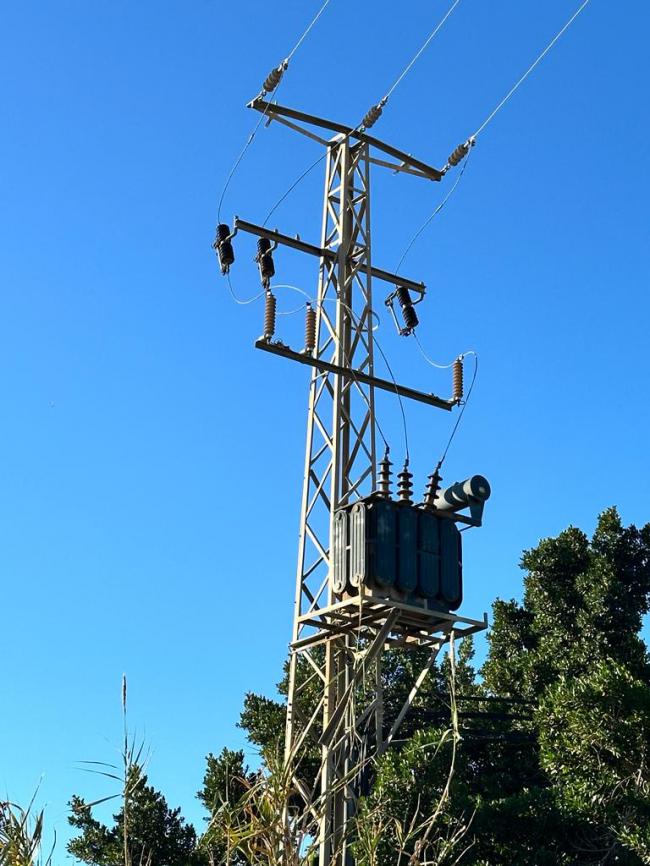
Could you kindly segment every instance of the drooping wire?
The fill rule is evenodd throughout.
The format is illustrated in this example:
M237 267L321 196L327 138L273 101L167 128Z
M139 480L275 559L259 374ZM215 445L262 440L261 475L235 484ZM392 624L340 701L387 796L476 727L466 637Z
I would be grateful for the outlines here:
M442 211L456 190L467 168L472 151L469 150L466 156L461 170L458 174L452 186L443 199L415 233L405 248L397 265L394 271L398 272L401 266L410 252L415 243L437 215Z
M233 164L228 174L221 193L218 205L218 222L221 223L221 215L224 198L227 191L234 176L258 132L268 113L271 103L270 101L269 104L261 115L247 139L242 149ZM282 69L286 70L288 64L318 21L331 1L332 0L325 0L281 65ZM283 81L280 78L275 89L276 95Z
M462 353L449 363L445 364L441 364L434 361L425 352L415 331L413 331L412 335L415 339L415 341L425 361L435 368L442 370L452 368L458 357L463 358L470 355L477 356L477 353L473 350L468 350Z
M264 228L273 214L277 209L291 193L311 172L316 166L324 160L327 154L322 154L318 159L311 163L307 169L303 171L276 202L266 215L262 225Z
M561 37L569 28L590 2L590 0L584 0L580 6L526 71L517 81L504 97L478 128L471 138L476 138L487 126L501 109L509 100L548 53L554 46Z
M394 386L400 409L402 419L403 431L405 446L405 455L406 461L410 461L410 456L408 434L406 415L403 400L398 388L397 382L391 366L376 336L373 341L380 353Z
M262 298L265 294L264 290L256 295L250 298L246 299L242 299L237 296L233 288L229 272L226 276L231 296L235 303L242 305L247 305L252 303Z
M475 360L474 370L467 396L464 401L460 412L451 432L450 436L440 459L438 462L436 469L439 470L442 466L446 458L447 454L454 439L460 424L463 418L465 410L469 401L476 381L478 369L478 356L473 352Z
M217 211L217 222L221 223L221 217L223 202L227 191L235 174L242 162L248 150L252 144L259 130L267 115L271 103L268 105L260 116L248 137L242 149L233 164L225 181L219 200Z
M451 5L443 17L436 25L423 44L390 87L382 99L367 112L360 127L364 129L371 127L378 120L382 113L383 109L396 89L408 74L443 26L461 0L453 0Z

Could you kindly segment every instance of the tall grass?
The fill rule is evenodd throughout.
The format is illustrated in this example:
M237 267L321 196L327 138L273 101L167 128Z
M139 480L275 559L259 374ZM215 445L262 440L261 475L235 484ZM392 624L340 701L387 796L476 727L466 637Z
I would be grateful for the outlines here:
M33 808L35 796L26 809L8 801L0 801L0 866L50 866L55 842L48 855L44 856L42 852L44 816L43 810L34 813Z

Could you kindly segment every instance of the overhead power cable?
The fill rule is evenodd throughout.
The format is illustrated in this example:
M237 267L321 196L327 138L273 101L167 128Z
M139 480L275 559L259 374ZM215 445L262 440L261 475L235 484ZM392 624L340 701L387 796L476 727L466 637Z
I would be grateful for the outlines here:
M398 273L400 268L416 241L434 219L443 209L456 190L467 168L471 151L467 152L463 166L452 186L443 199L415 233L405 248L394 271Z
M585 0L530 66L478 128L470 139L475 139L487 126L501 109L509 100L548 53L554 46L561 37L569 28L590 2L590 0Z
M269 74L263 83L260 96L263 96L273 91L277 91L281 84L282 80L291 60L320 18L331 1L326 0L309 23L285 59L275 68ZM221 193L218 206L218 222L221 223L221 214L224 198L234 175L239 167L265 119L271 103L270 102L265 111L261 114L252 131L249 135L241 151L235 160L228 174Z
M293 191L311 172L314 168L324 160L327 154L324 154L320 156L306 168L286 190L270 209L265 218L262 224L264 228L273 214L277 209Z
M366 129L375 124L381 115L384 107L396 89L408 74L443 26L461 0L454 0L442 19L438 22L421 47L416 53L388 90L382 99L367 112L361 123L361 129Z

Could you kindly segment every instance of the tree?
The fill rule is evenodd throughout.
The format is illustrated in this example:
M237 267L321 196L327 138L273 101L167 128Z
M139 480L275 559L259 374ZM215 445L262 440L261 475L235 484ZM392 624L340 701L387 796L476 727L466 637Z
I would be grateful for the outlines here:
M196 832L192 826L185 823L179 808L170 809L163 795L147 784L148 778L136 762L129 767L125 788L127 793L126 828L124 806L113 817L114 824L109 827L95 818L92 813L92 804L88 804L80 797L74 795L70 803L71 811L68 822L81 832L67 844L69 853L90 866L201 866L207 860L197 846ZM125 839L128 853L125 865Z
M471 646L463 648L456 675L459 738L450 793L437 825L440 841L467 828L449 860L473 866L547 866L606 864L633 866L650 861L650 777L647 766L650 743L650 662L640 632L650 595L650 528L623 527L616 509L605 510L591 539L573 526L524 553L521 564L525 572L523 602L498 600L494 605L488 656L478 681L471 664ZM407 816L431 814L440 800L440 785L450 765L448 670L437 664L400 733L402 747L391 750L376 763L372 790L361 804L361 814L388 830L383 843L371 852L377 866L395 863L396 834L416 825ZM285 711L281 703L249 694L240 723L263 751L277 748ZM420 659L409 653L389 653L384 671L388 724L396 712Z
M202 789L198 791L197 796L208 812L208 825L200 841L200 847L211 864L227 863L231 866L237 866L246 862L237 851L232 854L229 848L229 838L225 828L241 822L242 805L256 779L256 774L250 772L244 761L244 751L234 751L224 748L219 756L208 754Z

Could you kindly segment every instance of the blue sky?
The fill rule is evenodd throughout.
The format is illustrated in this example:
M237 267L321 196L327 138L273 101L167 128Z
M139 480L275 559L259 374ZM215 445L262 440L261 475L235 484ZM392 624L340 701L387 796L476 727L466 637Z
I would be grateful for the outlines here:
M222 182L256 119L243 106L297 39L318 4L299 2L107 2L5 3L0 30L0 244L2 425L0 519L3 673L0 725L0 791L25 802L42 777L39 798L59 836L57 862L65 861L66 803L73 791L91 797L110 791L77 769L79 760L114 760L120 736L120 675L129 676L131 725L152 746L151 780L198 825L202 814L194 795L201 782L206 752L244 743L235 725L246 690L273 692L290 635L308 372L252 349L263 319L259 305L233 305L210 250ZM481 615L494 598L520 594L520 551L572 523L591 532L599 510L617 503L626 522L647 522L648 428L649 149L647 36L650 8L640 0L615 5L594 1L480 138L455 196L412 250L402 271L429 286L419 336L430 356L446 361L468 347L480 352L478 383L444 470L447 482L481 471L493 484L483 529L466 535L465 613ZM578 4L570 1L463 0L420 62L395 93L374 133L437 165L476 128ZM289 105L354 124L382 96L448 5L416 1L399 17L389 0L334 1L290 65L280 96ZM226 195L223 212L259 221L292 181L318 155L315 144L273 125L261 130ZM372 190L374 263L392 270L409 238L450 187L451 177L439 185L377 170ZM438 457L452 421L444 414L409 405L408 426L417 490ZM318 241L322 188L319 166L278 210L272 220L281 230ZM444 394L449 378L425 364L412 341L398 338L385 320L377 334L399 380ZM258 291L251 239L239 238L232 285L244 297ZM314 263L284 252L275 257L279 279L313 291ZM398 408L388 394L378 408L397 460L404 453ZM287 341L303 329L299 316L281 320ZM296 295L280 297L281 309L293 308Z

